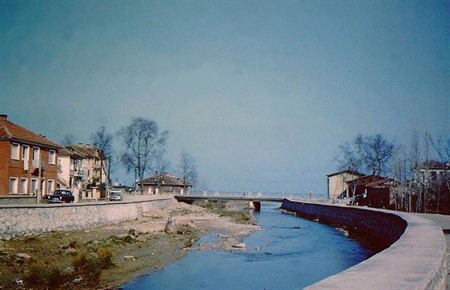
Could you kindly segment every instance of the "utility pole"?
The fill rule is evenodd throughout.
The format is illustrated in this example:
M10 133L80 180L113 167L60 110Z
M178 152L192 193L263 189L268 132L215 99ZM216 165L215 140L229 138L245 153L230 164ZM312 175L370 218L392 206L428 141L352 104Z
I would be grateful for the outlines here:
M41 195L42 191L42 176L41 156L40 151L39 149L38 158L38 190L36 196L36 204L39 204L40 202Z

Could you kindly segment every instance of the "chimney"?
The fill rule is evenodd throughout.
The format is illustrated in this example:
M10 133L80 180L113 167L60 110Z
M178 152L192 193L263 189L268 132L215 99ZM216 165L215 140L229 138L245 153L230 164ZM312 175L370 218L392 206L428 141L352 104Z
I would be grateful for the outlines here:
M8 119L8 115L4 114L0 114L0 119L7 120Z

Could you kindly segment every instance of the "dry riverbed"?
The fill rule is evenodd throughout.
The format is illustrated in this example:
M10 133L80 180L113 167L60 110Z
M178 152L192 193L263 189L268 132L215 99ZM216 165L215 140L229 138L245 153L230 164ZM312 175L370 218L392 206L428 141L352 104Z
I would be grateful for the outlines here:
M213 248L240 250L242 238L259 228L248 213L233 210L236 203L191 205L178 203L165 210L153 210L134 220L114 225L72 232L53 232L0 241L0 289L114 289L136 277L161 268L177 261L185 256L189 250L205 250ZM193 249L193 245L202 235L213 233L219 236L219 240L211 244L202 243Z

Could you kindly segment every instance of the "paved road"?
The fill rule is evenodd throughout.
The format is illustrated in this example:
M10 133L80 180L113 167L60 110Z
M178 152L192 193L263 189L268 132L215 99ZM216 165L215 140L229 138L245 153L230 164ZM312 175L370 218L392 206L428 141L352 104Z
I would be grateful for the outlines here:
M450 216L445 215L433 214L417 214L428 219L432 220L439 225L440 225L445 234L447 247L447 265L450 265ZM450 278L449 271L447 271L447 290L450 290L450 286L449 284Z

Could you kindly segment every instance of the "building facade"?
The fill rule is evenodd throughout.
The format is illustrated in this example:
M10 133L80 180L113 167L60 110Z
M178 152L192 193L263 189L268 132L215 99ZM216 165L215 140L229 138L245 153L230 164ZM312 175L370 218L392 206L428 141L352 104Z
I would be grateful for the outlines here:
M8 115L0 115L0 195L15 195L32 196L42 192L42 196L51 194L57 187L57 169L58 151L61 147L60 145L47 139L43 136L33 132L8 120Z
M76 188L82 188L83 184L87 179L86 173L83 169L82 164L83 157L80 155L65 148L59 149L58 168L58 183L61 188L71 189L72 190Z
M347 198L351 196L351 192L349 191L348 182L353 181L365 175L355 171L350 170L346 170L327 175L327 190L328 198L330 199L343 198Z
M81 143L77 144L69 145L60 151L59 166L59 181L61 185L72 190L82 199L99 199L105 197L105 186L108 180L107 169L107 161L100 150L91 144L84 144Z
M90 144L81 144L77 144L66 146L66 149L71 153L70 160L70 169L75 177L77 174L83 177L86 185L98 185L107 183L108 178L106 170L106 163L107 161L99 149L94 146Z
M184 194L188 192L192 185L185 183L178 177L164 173L161 174L155 173L155 175L142 181L142 185L144 193L151 194ZM138 187L140 184L138 182Z

